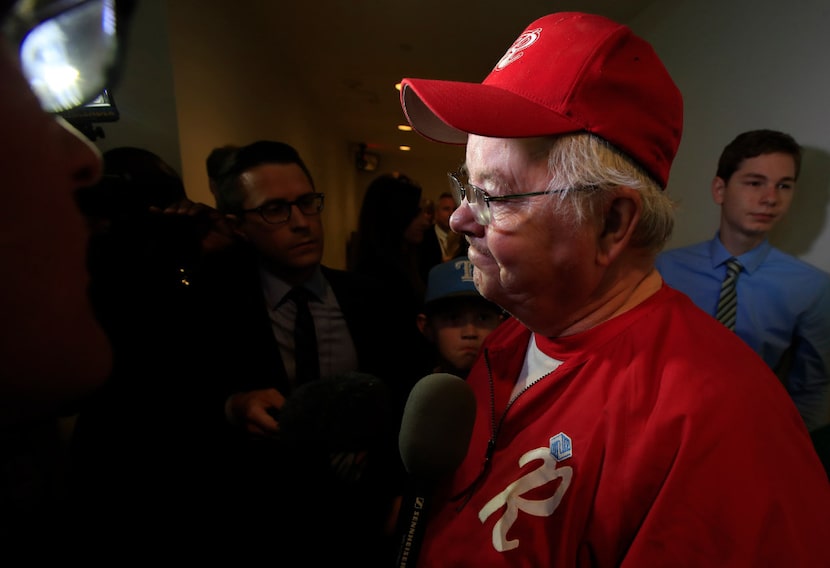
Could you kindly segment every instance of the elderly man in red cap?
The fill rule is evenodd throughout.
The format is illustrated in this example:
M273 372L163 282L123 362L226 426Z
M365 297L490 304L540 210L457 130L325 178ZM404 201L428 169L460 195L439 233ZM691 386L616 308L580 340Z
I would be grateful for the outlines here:
M421 547L408 550L404 560L434 566L828 566L830 484L801 418L777 378L749 347L686 297L664 284L653 263L673 229L673 205L664 191L683 130L683 97L652 47L626 27L599 16L580 13L555 13L531 22L481 84L405 78L400 102L411 124L423 136L444 143L466 144L466 166L450 175L459 207L451 218L452 229L467 236L477 290L512 314L489 336L467 379L478 405L466 458L434 494Z

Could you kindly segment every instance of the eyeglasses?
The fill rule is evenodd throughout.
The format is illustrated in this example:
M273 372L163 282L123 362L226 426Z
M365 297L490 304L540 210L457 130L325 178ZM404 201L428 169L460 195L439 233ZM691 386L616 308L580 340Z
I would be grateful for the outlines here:
M459 172L448 174L452 191L456 204L460 206L463 199L466 199L474 216L477 223L484 226L488 225L492 219L490 207L490 202L499 202L566 191L564 189L532 192L512 194L500 196L491 196L483 189L467 182L462 182L459 178L462 174Z
M113 82L120 53L116 27L115 0L64 0L38 4L43 8L31 9L32 3L20 2L3 27L4 34L12 40L19 49L21 68L32 89L46 112L57 113L80 106L93 100Z
M262 218L266 223L273 224L281 224L289 221L292 211L292 206L296 206L304 216L308 216L317 215L322 211L324 202L324 193L309 193L301 196L295 201L276 200L270 201L256 208L242 210L242 213L259 213Z

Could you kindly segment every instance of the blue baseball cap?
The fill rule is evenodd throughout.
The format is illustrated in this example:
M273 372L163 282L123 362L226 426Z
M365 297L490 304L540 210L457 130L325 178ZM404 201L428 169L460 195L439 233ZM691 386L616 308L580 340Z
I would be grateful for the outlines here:
M428 275L427 287L424 300L425 305L443 299L462 296L481 297L473 282L473 266L470 260L465 256L461 256L435 266L431 269Z

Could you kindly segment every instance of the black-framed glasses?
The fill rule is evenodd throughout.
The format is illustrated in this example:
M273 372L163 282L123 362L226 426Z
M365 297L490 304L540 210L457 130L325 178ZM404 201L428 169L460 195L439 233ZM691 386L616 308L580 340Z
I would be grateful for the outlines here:
M294 201L278 200L269 201L259 207L242 210L242 213L258 213L265 222L271 224L281 224L289 221L292 211L292 206L296 206L303 215L308 216L317 215L322 211L324 202L324 193L306 193Z
M491 196L483 189L460 179L461 173L456 171L455 173L448 173L452 190L456 205L461 205L462 200L466 199L474 216L477 223L484 226L488 225L492 219L490 207L490 202L510 201L517 199L549 194L564 191L564 189L511 194L500 196Z
M56 0L37 4L37 9L32 9L33 3L19 2L3 26L4 34L16 44L23 73L45 112L59 113L93 101L114 81L121 53L120 39L117 34L115 0Z

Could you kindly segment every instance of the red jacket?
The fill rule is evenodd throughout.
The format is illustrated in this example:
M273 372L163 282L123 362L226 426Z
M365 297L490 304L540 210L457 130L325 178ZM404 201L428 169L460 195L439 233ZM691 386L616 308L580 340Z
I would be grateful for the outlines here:
M482 355L467 378L478 402L473 436L464 462L433 499L418 566L535 567L756 567L761 566L830 567L830 483L797 410L774 374L748 346L681 294L666 286L634 309L585 332L557 339L536 338L539 349L564 363L509 402L524 359L531 332L515 319L507 320L488 337Z

